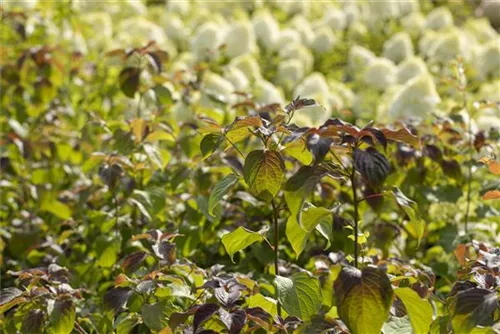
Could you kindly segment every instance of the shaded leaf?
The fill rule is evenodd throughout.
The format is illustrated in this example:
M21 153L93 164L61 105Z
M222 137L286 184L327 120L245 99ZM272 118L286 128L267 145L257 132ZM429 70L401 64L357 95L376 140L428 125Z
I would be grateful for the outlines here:
M462 330L468 332L477 326L490 326L494 324L494 312L500 308L499 300L495 291L477 287L473 287L457 292L454 296L450 297L447 303L447 307L449 311L453 329L457 331Z
M133 290L127 287L116 287L118 288L113 288L107 291L104 297L104 304L108 307L113 309L117 311L124 306L133 292Z
M218 305L217 305L213 303L208 303L200 306L195 312L193 321L194 331L196 332L200 325L212 317L217 310L219 309Z
M70 299L64 299L62 300L56 300L54 303L53 309L50 315L50 321L53 333L56 334L68 334L72 332L74 326L76 315L75 305L73 303Z
M144 323L148 328L152 330L159 331L168 325L168 319L169 313L167 307L159 303L153 304L144 304L141 309L141 315Z
M421 216L418 207L417 203L411 200L403 194L399 188L393 187L391 193L393 197L398 205L409 218L409 223L407 226L408 231L412 234L413 237L417 238L419 244L425 232L425 222Z
M305 272L299 272L294 274L289 278L276 275L275 282L278 294L278 300L285 310L289 315L298 317L303 320L306 321L310 320L313 315L316 315L321 307L322 301L322 296L320 283L318 279Z
M209 199L208 210L209 214L213 215L213 211L214 209L222 199L229 191L238 181L239 179L238 175L234 174L229 174L219 181L214 187L210 195Z
M390 172L390 165L387 159L374 148L370 146L366 151L359 149L355 149L353 153L354 165L355 169L362 175L364 179L374 186L381 186Z
M131 272L135 272L140 266L142 262L146 259L148 255L146 252L142 251L137 251L127 256L124 260L122 264L122 268L126 271Z
M11 301L22 294L22 291L14 287L10 287L8 288L2 289L0 292L0 305L3 305Z
M120 72L119 77L119 84L120 88L125 95L130 98L133 98L139 87L140 69L135 67L127 67Z
M203 159L207 157L217 150L224 140L224 136L218 133L209 133L208 135L204 136L200 143L200 149Z
M385 136L387 139L405 143L417 148L420 146L420 142L419 138L411 133L409 129L403 127L403 128L400 129L395 131L387 129L383 129L382 131Z
M249 187L249 192L256 197L268 201L272 200L277 194L281 187L284 176L285 167L283 158L279 152L270 150L268 151L257 150L250 153L246 158L243 170L245 180Z
M361 270L348 266L342 269L334 285L338 313L340 317L353 334L374 333L379 333L389 314L393 293L390 281L387 276L381 269L370 267L366 267Z
M31 334L42 333L45 321L45 314L42 310L38 309L34 309L29 311L27 315L24 318L22 324L22 332Z

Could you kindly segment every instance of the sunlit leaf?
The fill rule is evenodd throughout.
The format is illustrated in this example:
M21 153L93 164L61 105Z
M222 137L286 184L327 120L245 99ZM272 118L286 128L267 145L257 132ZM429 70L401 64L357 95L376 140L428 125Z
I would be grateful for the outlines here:
M427 300L420 298L417 292L416 292L410 288L405 287L403 288L398 288L394 290L395 295L402 301L407 311L411 324L414 333L426 333L429 331L433 316L433 312L431 304Z
M340 317L353 334L374 333L379 333L384 323L389 315L389 310L392 303L393 292L390 281L387 276L381 269L370 267L366 267L361 270L351 267L344 267L335 282L335 287L336 303Z
M279 152L270 150L268 151L257 150L252 152L246 157L245 164L243 168L244 176L246 183L248 184L250 193L256 197L270 202L277 194L281 187L284 177L285 166L283 158Z
M235 230L229 233L225 234L222 238L222 242L224 246L232 261L234 261L233 257L235 253L246 248L256 242L265 240L263 236L266 231L265 229L258 232L254 232L245 228L240 226Z

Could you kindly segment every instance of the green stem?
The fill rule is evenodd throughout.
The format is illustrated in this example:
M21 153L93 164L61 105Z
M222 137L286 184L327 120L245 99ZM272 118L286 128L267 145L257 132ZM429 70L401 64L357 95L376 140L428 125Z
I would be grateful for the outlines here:
M274 262L275 276L279 275L279 267L278 263L279 255L279 234L278 217L279 213L275 204L274 199L271 202L272 207L273 211L272 218L274 226L275 233L274 234ZM278 315L281 316L281 306L278 300L277 301L277 307Z
M355 170L353 166L351 177L351 184L353 196L354 214L354 264L357 269L358 267L358 201L356 189L355 174Z

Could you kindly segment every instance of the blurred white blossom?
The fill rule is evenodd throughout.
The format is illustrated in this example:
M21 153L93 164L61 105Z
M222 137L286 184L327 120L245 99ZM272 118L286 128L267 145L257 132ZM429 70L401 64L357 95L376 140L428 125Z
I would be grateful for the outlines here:
M426 74L423 74L408 81L407 83L400 87L397 93L389 104L387 113L387 117L391 123L392 122L409 117L417 117L424 118L430 115L431 112L434 111L436 106L441 100L436 90L432 77Z
M377 58L370 63L365 71L363 79L366 84L371 86L379 90L384 90L395 82L396 67L393 62L388 59L382 58Z
M409 57L413 55L414 51L412 42L410 36L405 32L401 32L396 34L384 43L383 50L383 56L391 60L396 63L398 63Z

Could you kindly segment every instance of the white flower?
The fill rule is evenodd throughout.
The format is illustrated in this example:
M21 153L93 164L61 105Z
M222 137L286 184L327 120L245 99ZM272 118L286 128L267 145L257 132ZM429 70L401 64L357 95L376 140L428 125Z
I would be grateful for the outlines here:
M432 112L441 100L436 90L432 77L426 74L424 74L410 80L401 87L390 103L387 115L391 122L405 118L412 117L419 117L424 118Z
M476 15L478 16L482 16L486 17L490 21L492 26L497 28L500 27L500 2L493 0L482 0L480 6L477 10Z
M246 89L249 85L249 81L248 79L243 72L239 69L238 68L229 66L225 68L224 78L230 82L234 86L235 90L242 91Z
M33 9L37 6L38 2L38 0L18 1L12 1L14 0L8 1L9 0L5 1L2 1L2 6L9 10L29 10Z
M233 103L235 99L234 93L235 89L231 82L225 79L219 75L214 73L209 72L204 74L203 81L203 92L206 93L202 95L200 102L200 106L211 107L220 107L217 103L212 101L208 96L208 94L218 97L225 101L229 103Z
M165 30L167 35L170 39L175 40L181 42L186 38L186 31L183 22L180 17L175 14L171 13L169 13L164 19L163 21L165 22L166 26Z
M314 33L312 29L308 19L302 15L299 14L294 17L291 21L289 26L291 27L298 32L299 32L301 39L302 43L306 45L310 45L312 42L314 38Z
M427 67L425 63L422 58L418 57L411 57L399 64L397 69L396 78L397 83L402 84L406 83L409 80L422 74L428 73Z
M216 24L212 22L207 22L198 28L191 41L191 51L195 54L197 58L204 58L210 50L217 50L222 43L222 39L221 28Z
M400 13L400 9L398 1L370 1L366 4L368 4L368 11L370 14L370 21L375 22L379 21L380 19L384 19L398 17Z
M334 80L329 80L328 83L330 94L334 94L339 96L342 102L339 106L339 108L352 106L354 101L355 95L352 90L342 83Z
M367 68L364 74L364 82L369 85L379 90L384 90L395 82L396 67L393 62L387 59L383 58L378 58L373 60Z
M428 52L429 57L438 62L445 63L451 60L456 59L459 55L464 57L465 59L469 59L470 51L464 37L461 31L457 29L453 29L448 32L437 35L439 36L434 40L429 47Z
M297 43L301 43L301 37L299 33L293 29L287 28L280 32L279 36L273 48L275 50L279 50L291 44Z
M175 1L167 1L167 11L170 12L174 13L178 13L182 15L187 15L189 12L191 8L190 0L177 0Z
M288 45L283 48L279 50L279 56L281 60L292 59L297 59L301 61L303 67L306 74L312 71L314 60L313 56L310 50L299 43L295 43Z
M281 91L271 83L263 79L260 79L255 82L254 89L255 102L262 104L270 104L277 103L283 106L284 100Z
M120 22L116 29L118 33L113 40L114 47L142 47L151 41L155 41L159 47L168 52L170 56L174 57L177 53L177 50L173 44L168 39L163 28L156 24L142 17L131 17ZM130 33L132 30L134 33Z
M346 14L342 11L337 8L333 7L330 7L326 13L323 20L329 27L335 31L339 30L343 30L346 28L347 24Z
M260 72L260 68L255 58L249 54L239 56L235 58L231 61L229 65L238 69L242 71L246 77L250 80L256 80L261 78L262 76Z
M336 37L330 27L324 26L317 30L315 34L315 37L310 47L316 52L320 54L330 52L334 46L336 41Z
M465 30L475 37L475 39L481 43L485 43L497 37L497 33L486 18L480 18L478 19L469 19L464 25Z
M420 8L420 6L418 0L400 0L399 2L398 0L399 7L399 11L400 15L406 15L413 12L417 12Z
M404 32L400 32L393 36L384 43L384 57L391 60L396 63L398 63L413 55L413 44L411 43L411 39L409 35Z
M483 47L480 51L478 58L478 67L482 78L486 78L490 75L494 77L500 77L500 38L492 40Z
M342 8L343 12L345 15L346 22L347 26L349 26L353 23L359 20L361 15L360 12L359 8L355 2L345 1Z
M227 47L227 55L232 58L243 54L255 52L256 48L256 42L254 32L250 24L241 22L241 23L232 24L229 29L227 33L226 37L224 41Z
M424 28L425 24L425 19L422 13L420 12L414 12L409 14L401 19L401 23L403 27L406 32L413 36L416 36L420 34Z
M348 58L348 65L350 69L356 72L360 71L368 66L371 62L375 60L376 58L375 54L371 51L363 47L358 45L354 45L350 50Z
M277 73L277 83L289 89L295 86L303 78L304 74L304 69L302 64L300 60L296 59L288 59L290 60L285 60L279 63Z
M402 61L412 55L413 55L414 51L410 36L406 32L401 32L396 34L384 43L383 49L383 53L384 57L389 59L397 63Z
M432 10L428 15L426 19L425 26L426 28L434 30L438 30L449 27L453 25L453 19L452 15L450 11L447 7L439 7Z
M272 48L274 44L279 37L280 31L278 23L272 15L268 12L263 12L254 16L252 20L253 29L258 40L267 48Z

